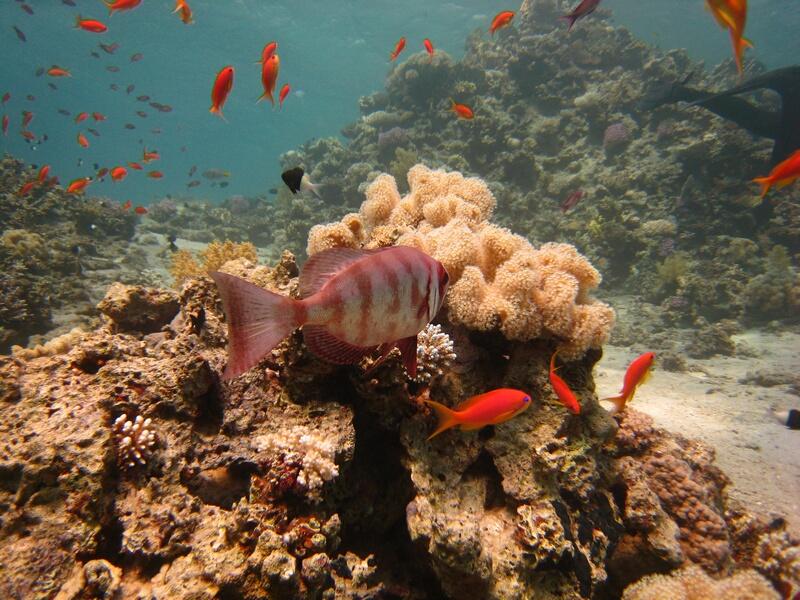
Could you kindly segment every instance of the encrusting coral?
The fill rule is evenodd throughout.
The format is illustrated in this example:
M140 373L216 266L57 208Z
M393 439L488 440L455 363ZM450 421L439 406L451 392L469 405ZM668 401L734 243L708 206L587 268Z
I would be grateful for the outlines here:
M481 331L500 330L508 339L524 341L547 335L559 338L561 356L574 359L590 348L599 348L607 339L614 322L614 312L608 305L589 297L589 292L600 284L600 274L570 244L548 243L537 249L525 239L489 222L496 201L484 182L476 178L465 178L461 173L429 169L423 165L415 165L408 172L410 192L401 198L394 178L382 174L370 184L359 213L347 215L338 223L313 227L309 234L308 255L330 247L376 248L395 244L417 247L442 262L450 276L450 288L444 302L451 322Z
M691 566L666 575L661 574L651 575L628 587L622 596L622 600L710 600L715 599L736 600L780 600L780 596L771 586L767 580L756 572L751 570L740 571L729 577L719 580L712 579L699 567Z

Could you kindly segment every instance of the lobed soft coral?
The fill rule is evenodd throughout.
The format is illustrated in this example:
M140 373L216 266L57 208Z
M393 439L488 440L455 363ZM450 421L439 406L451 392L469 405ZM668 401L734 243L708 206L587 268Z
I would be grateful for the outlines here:
M780 596L761 575L751 570L740 571L725 579L713 580L703 570L696 566L692 566L667 575L659 574L648 576L625 589L622 600L706 600L723 597L727 600L779 600Z
M485 183L479 179L416 165L408 171L409 194L401 197L394 178L385 174L379 176L369 186L359 213L347 215L341 222L315 226L309 234L308 255L333 247L372 248L394 245L405 245L419 248L443 263L450 276L451 286L445 302L451 321L480 331L499 330L509 339L526 341L546 334L561 338L560 353L566 358L578 357L589 348L599 347L605 342L614 323L614 312L609 306L589 297L589 291L601 283L600 273L570 244L548 243L537 249L524 238L488 222L495 207L495 199Z

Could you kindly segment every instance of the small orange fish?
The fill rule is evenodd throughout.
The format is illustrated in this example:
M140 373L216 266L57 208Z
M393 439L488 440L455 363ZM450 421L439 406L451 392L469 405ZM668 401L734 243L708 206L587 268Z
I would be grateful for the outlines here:
M105 121L106 117L101 113L97 112L92 112L92 116L95 122Z
M281 89L279 95L279 107L282 108L282 105L285 99L289 94L291 90L290 84L286 83Z
M17 191L17 195L21 197L26 195L30 193L33 188L38 182L35 180L26 183L20 187L21 188Z
M489 29L490 34L493 36L496 31L509 25L513 19L515 15L515 11L502 11L496 15L493 19Z
M80 146L84 148L88 148L90 145L89 141L83 133L78 133L77 137L77 141Z
M176 7L173 13L177 13L180 12L180 17L183 23L188 25L193 23L193 15L191 9L186 0L176 0Z
M555 373L555 360L557 351L552 354L550 365L549 376L552 388L561 402L568 410L574 414L580 414L580 405L575 395L564 380L560 376Z
M89 113L87 112L82 112L77 115L75 119L75 123L79 123L85 120L89 117Z
M479 429L487 425L495 425L509 420L529 407L531 403L531 397L523 391L505 388L501 388L486 393L474 396L460 404L453 410L437 402L430 400L424 400L437 413L439 420L436 430L429 436L429 440L444 431L455 426L460 426L464 431Z
M36 137L34 133L30 131L26 130L22 130L21 133L22 137L29 141L33 141Z
M134 212L138 215L144 215L148 212L146 208L142 206L137 206L134 210Z
M753 179L753 181L761 185L761 197L764 198L770 188L774 185L779 189L789 185L800 177L800 150L796 150L792 155L774 167L768 176Z
M263 91L262 95L258 98L257 103L265 98L269 99L270 103L274 106L274 92L278 77L280 66L280 59L278 54L272 54L267 61L262 64L262 81Z
M114 12L121 11L125 11L133 9L137 7L141 2L141 0L104 0L111 16Z
M135 170L143 170L143 166L137 162L134 162L130 161L127 163L129 167Z
M160 154L156 151L148 151L145 146L143 150L143 155L142 160L144 163L148 163L152 161L160 159Z
M222 109L232 88L234 79L234 68L231 66L226 66L220 70L216 77L211 93L212 105L210 109L210 113L218 115L224 119Z
M4 115L2 119L2 132L4 136L7 136L9 124L9 119L8 115Z
M474 114L471 108L463 104L456 103L451 97L451 110L460 118L470 120L474 118Z
M423 39L423 44L426 50L429 55L429 60L432 60L435 51L432 42L427 38Z
M396 44L394 51L390 55L390 61L394 61L404 49L406 44L406 37L401 37Z
M88 186L92 179L88 177L81 177L73 180L69 185L67 189L67 193L83 194L85 192L85 188Z
M129 198L122 206L122 210L124 211L128 211L131 207L132 206L132 202Z
M37 176L37 181L40 183L44 183L49 173L50 169L50 165L43 165L40 169Z
M278 45L276 41L271 41L265 45L263 49L261 58L257 63L262 64L265 62L276 52Z
M647 352L634 359L627 369L624 378L623 388L619 395L603 399L613 403L614 407L611 413L615 414L623 411L628 401L632 399L637 388L649 378L655 357L655 353L651 352Z
M107 31L107 26L101 22L97 20L91 19L83 19L79 14L76 18L76 23L75 27L82 29L89 32L98 33L103 33Z
M63 68L54 65L54 66L47 70L47 74L53 77L71 77L71 73L67 70Z
M740 75L743 71L743 52L748 47L752 47L752 43L743 37L747 16L747 0L706 0L706 6L723 29L728 29L733 49L737 69Z
M120 166L118 166L111 169L110 173L112 180L116 182L124 180L128 173L127 168Z
M34 117L34 113L33 113L29 111L23 111L22 114L23 114L22 127L25 128L30 124Z
M159 179L163 178L163 173L159 171L156 170L148 172L147 176L152 179Z

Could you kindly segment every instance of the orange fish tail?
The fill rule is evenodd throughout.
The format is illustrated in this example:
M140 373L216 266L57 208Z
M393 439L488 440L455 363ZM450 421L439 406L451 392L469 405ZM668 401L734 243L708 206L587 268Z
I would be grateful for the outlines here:
M436 412L438 419L437 429L428 437L428 441L442 432L459 424L459 421L457 413L451 409L437 402L430 400L425 400L425 403L431 407Z
M759 177L752 180L760 185L761 185L761 198L763 199L766 195L771 187L773 183L770 177Z
M273 93L270 91L265 91L265 92L261 94L257 100L257 104L258 103L265 99L265 98L269 100L272 105L274 106L274 100Z
M619 395L611 397L605 398L604 397L603 401L612 402L615 408L614 414L619 414L624 410L626 405L629 398L624 395Z

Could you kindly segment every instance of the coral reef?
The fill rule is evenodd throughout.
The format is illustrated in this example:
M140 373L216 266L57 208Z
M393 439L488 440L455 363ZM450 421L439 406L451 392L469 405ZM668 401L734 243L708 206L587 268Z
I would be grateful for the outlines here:
M118 461L121 467L130 469L140 466L145 466L150 458L151 454L157 443L157 437L151 428L152 418L143 419L141 415L137 416L132 422L126 414L122 414L114 422L112 428L116 441Z
M456 358L453 342L449 336L442 331L441 325L430 324L417 335L417 374L414 380L418 383L430 384L433 378L441 377Z
M189 251L179 249L173 256L170 271L178 287L187 279L218 270L225 263L241 258L254 262L258 261L255 246L249 242L238 243L228 240L223 241L213 241L203 250L199 254L200 263Z
M713 580L698 567L694 566L685 568L668 575L650 575L626 589L622 600L671 600L675 599L702 600L713 598L724 598L734 600L779 600L780 596L763 577L753 571L741 571L721 580Z

